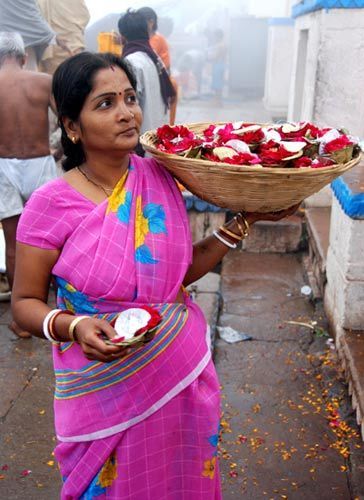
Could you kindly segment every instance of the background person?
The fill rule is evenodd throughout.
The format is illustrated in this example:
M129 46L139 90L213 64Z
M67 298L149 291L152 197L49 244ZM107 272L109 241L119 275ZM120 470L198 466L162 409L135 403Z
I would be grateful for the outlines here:
M176 93L172 85L166 69L152 48L149 42L149 33L147 23L143 15L137 12L129 11L119 19L118 28L123 40L123 57L132 67L136 77L137 83L137 94L139 103L143 113L143 121L141 129L142 132L156 128L168 122L168 109L171 103L176 98Z
M143 7L136 11L144 16L147 22L150 37L149 40L151 46L161 59L165 66L169 75L171 72L171 65L169 45L166 39L162 34L158 32L158 20L156 12L151 7ZM170 125L174 125L176 116L178 95L178 86L176 80L170 76L170 79L176 94L176 98L171 101L170 106L169 121Z
M137 498L189 498L204 500L221 499L217 459L217 447L220 412L219 386L206 335L207 325L202 313L183 288L213 269L230 248L223 237L211 236L192 246L188 217L182 196L171 175L154 160L131 154L137 143L143 115L136 99L136 82L126 63L114 55L82 53L66 60L56 71L53 82L53 92L62 128L62 139L66 157L63 164L66 174L37 190L27 204L18 228L17 262L13 301L13 310L17 321L34 335L52 340L56 381L55 416L58 445L55 451L63 480L61 499L106 497L133 500ZM141 347L129 350L105 344L102 335L112 339L116 333L109 322L122 310L153 305L163 317L153 340ZM51 274L55 276L58 286L58 309L52 310L46 305ZM276 220L291 211L278 214L247 214L244 223L271 217ZM238 218L225 225L238 241L241 237Z
M21 36L17 33L0 32L0 190L0 219L4 232L6 247L6 270L10 288L13 284L15 260L15 241L17 224L25 202L34 190L57 175L56 165L49 149L49 137L48 110L51 100L51 76L42 73L34 72L23 69L25 62L25 49ZM20 337L29 337L29 333L23 332L13 321L9 327Z
M63 47L56 45L49 45L42 55L39 66L40 70L52 75L60 63L64 61L69 56L85 50L85 39L84 37L85 29L90 19L90 15L88 9L84 0L37 0L42 14L44 18L55 33L65 41L67 45L67 50Z
M166 39L162 34L158 32L158 20L156 12L152 8L148 7L143 7L137 10L137 12L143 15L147 22L148 26L150 44L154 51L156 52L163 62L168 72L170 72L170 68L171 64L170 59L170 53L168 43Z
M38 68L38 65L44 52L48 45L57 44L68 50L65 42L52 29L43 17L35 0L0 0L0 31L7 32L17 32L22 36L27 53L26 68L35 72Z

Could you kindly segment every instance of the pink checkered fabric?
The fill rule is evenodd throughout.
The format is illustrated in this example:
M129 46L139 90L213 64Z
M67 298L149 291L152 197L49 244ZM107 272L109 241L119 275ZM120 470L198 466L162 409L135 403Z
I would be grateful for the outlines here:
M99 499L146 500L221 500L220 480L216 452L216 448L219 419L219 387L213 365L211 361L200 377L150 417L127 430L111 437L87 443L61 443L56 447L55 455L61 466L61 472L64 482L61 499L66 500L95 498ZM97 475L110 455L116 455L117 478L102 492L103 487L97 487Z
M200 309L186 297L185 306L188 320L171 327L171 341L158 351L159 335L131 357L119 373L131 373L130 377L114 381L117 362L107 365L90 363L76 344L66 345L64 349L54 348L54 364L60 387L55 403L56 431L61 443L56 450L65 484L61 498L134 498L203 499L220 498L216 451L219 414L218 383L205 337L206 323ZM62 304L78 313L112 313L137 304L173 304L192 259L192 247L188 219L181 194L171 176L152 159L142 159L132 156L126 183L115 190L110 200L96 205L79 193L62 179L52 181L35 192L25 208L18 227L17 239L22 243L45 249L60 249L60 256L52 271L63 290ZM82 381L82 390L78 391L77 380Z

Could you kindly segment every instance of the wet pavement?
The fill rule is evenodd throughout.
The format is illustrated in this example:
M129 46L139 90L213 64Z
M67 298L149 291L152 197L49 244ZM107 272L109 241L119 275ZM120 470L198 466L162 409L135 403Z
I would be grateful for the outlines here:
M335 352L327 346L326 320L301 293L301 287L306 284L299 254L255 254L232 252L225 259L222 270L222 293L224 304L219 323L252 336L252 340L230 345L218 338L215 349L215 360L223 392L223 415L220 448L220 462L225 500L248 498L252 499L319 498L323 500L363 498L364 457L357 427L352 417L346 387L336 366ZM318 323L315 332L307 326L285 323L286 320L311 324L315 319Z

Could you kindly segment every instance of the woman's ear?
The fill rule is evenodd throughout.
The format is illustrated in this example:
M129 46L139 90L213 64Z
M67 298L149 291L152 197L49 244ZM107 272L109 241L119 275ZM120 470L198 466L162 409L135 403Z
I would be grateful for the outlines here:
M63 125L67 135L72 142L77 143L80 138L80 129L77 123L67 117L63 117L62 120Z

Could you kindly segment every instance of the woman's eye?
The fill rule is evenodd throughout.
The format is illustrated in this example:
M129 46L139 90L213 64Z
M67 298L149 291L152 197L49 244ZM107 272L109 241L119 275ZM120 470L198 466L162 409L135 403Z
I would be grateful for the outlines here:
M126 98L126 102L128 103L135 104L137 101L136 95L128 95Z
M108 108L111 104L111 103L110 99L106 99L102 101L98 104L98 108L100 109L104 109Z

